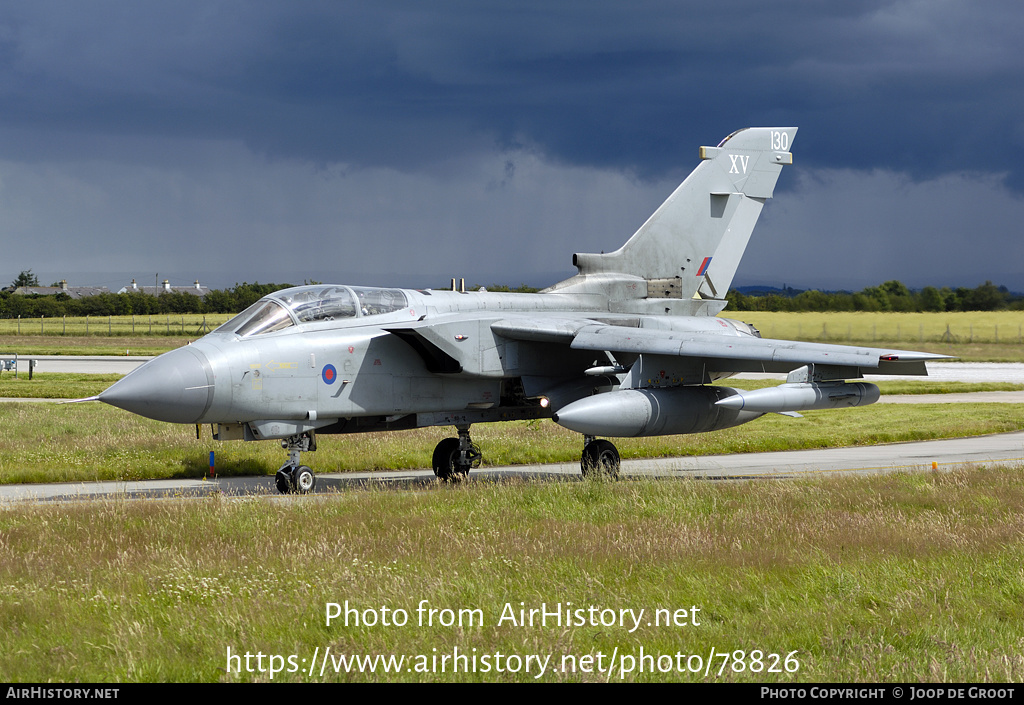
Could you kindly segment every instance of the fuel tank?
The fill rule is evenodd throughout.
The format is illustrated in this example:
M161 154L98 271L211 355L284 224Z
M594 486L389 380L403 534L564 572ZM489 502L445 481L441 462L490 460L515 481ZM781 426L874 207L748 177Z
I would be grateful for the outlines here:
M877 401L880 395L879 389L875 384L863 383L825 382L827 383L808 383L784 384L777 387L738 392L734 395L716 402L717 406L739 410L772 413L852 407L871 404Z
M632 437L698 433L731 427L759 418L763 413L717 405L719 401L734 397L739 392L730 388L706 386L685 386L666 389L637 389L606 392L575 401L559 409L552 415L555 421L568 429L591 436Z

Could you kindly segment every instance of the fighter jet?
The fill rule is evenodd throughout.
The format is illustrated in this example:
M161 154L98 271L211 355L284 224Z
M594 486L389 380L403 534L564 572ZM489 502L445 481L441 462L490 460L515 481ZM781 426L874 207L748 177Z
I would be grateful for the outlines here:
M878 400L878 387L858 380L865 374L926 375L925 360L946 357L925 353L766 339L752 325L718 315L753 228L785 165L790 165L797 127L739 129L714 147L700 147L700 164L621 248L608 254L574 254L576 275L535 294L316 285L286 289L267 296L198 341L150 360L94 398L145 417L178 424L211 424L215 440L280 440L288 458L275 476L280 492L309 492L315 488L315 473L301 462L301 452L316 450L317 436L451 425L458 435L442 440L433 451L432 470L440 480L459 479L481 463L482 453L469 434L472 424L546 418L583 435L581 473L619 473L619 454L608 438L707 432L744 424L765 414L866 405ZM789 373L786 384L753 392L711 384L741 372Z

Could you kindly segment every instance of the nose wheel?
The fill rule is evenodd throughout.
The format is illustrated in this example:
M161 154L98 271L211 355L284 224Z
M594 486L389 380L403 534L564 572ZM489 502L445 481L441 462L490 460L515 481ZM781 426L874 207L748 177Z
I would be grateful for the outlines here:
M288 451L289 459L277 472L275 478L275 485L280 493L286 494L295 492L305 494L315 490L316 480L315 474L310 467L300 464L300 456L302 451L312 451L316 449L315 435L311 432L288 438L282 441L282 447Z

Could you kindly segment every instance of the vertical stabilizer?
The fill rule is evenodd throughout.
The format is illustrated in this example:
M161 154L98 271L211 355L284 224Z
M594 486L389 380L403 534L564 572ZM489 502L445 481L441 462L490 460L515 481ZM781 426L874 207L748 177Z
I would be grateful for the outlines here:
M596 282L622 279L645 280L646 286L639 286L646 299L724 299L765 201L772 197L782 166L793 163L790 148L797 132L795 127L777 128L747 128L733 133L717 146L700 148L701 163L621 248L608 254L575 254L573 260L580 274L554 287L549 291L593 290Z

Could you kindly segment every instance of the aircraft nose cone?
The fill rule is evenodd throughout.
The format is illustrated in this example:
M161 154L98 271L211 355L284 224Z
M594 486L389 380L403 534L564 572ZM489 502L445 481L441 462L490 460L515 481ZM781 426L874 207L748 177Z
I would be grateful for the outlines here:
M100 401L148 418L175 423L197 423L209 407L213 394L213 373L207 357L192 345L162 355L144 364L114 384L98 396Z

